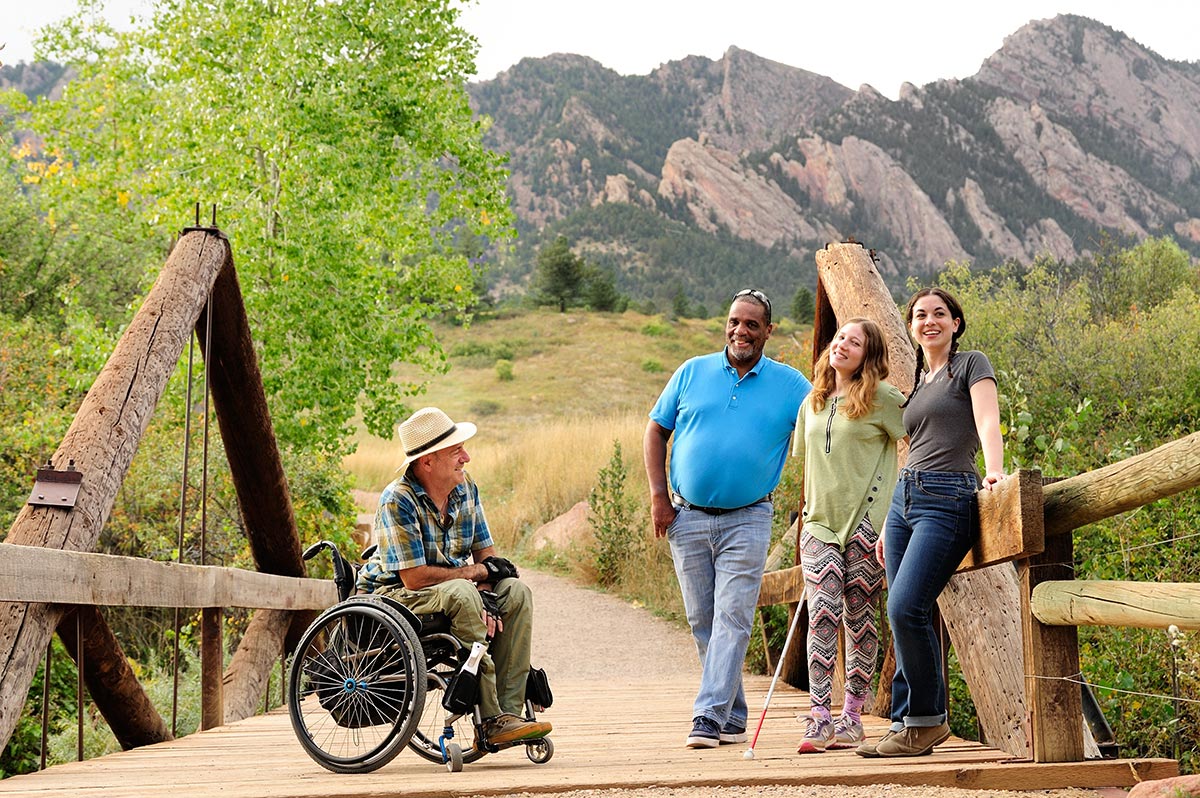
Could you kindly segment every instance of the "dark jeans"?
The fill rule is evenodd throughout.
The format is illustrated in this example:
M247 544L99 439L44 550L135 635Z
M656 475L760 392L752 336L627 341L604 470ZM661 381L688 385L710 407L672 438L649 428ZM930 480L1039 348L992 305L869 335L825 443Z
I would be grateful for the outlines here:
M977 536L977 477L974 473L902 470L885 526L885 563L888 582L887 608L896 658L896 670L892 685L892 724L916 727L938 726L947 720L945 685L939 640L932 623L936 601Z

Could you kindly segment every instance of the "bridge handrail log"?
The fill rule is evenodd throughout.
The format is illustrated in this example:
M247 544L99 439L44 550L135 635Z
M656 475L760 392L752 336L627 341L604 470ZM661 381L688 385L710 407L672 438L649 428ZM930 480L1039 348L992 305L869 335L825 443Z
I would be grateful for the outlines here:
M194 608L233 607L282 610L320 610L337 602L336 589L331 580L282 576L228 567L159 562L139 558L0 543L0 601L72 605L143 606Z
M1039 622L1048 626L1069 626L1092 625L1167 629L1173 625L1181 629L1200 629L1200 584L1091 580L1064 580L1039 583L1032 591L1030 609Z
M1072 530L1180 492L1200 484L1200 430L1149 451L1094 470L1043 486L1046 537L1064 534Z

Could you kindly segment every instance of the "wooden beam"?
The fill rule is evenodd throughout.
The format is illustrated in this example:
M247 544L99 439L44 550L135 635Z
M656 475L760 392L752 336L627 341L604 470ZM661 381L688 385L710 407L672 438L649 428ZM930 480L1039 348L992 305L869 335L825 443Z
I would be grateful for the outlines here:
M1144 453L1044 487L1045 535L1058 535L1196 486L1200 484L1200 431Z
M58 635L68 653L77 664L81 661L77 647L76 620L82 633L79 637L83 647L83 674L88 693L124 751L174 739L169 728L141 686L120 645L99 609L93 606L70 607L58 625Z
M981 534L975 545L964 559L958 570L967 571L1031 556L1044 551L1043 498L1042 476L1038 470L1019 470L988 490L978 491L980 530L987 530L987 534Z
M233 262L231 257L213 284L211 342L207 352L205 341L208 311L202 311L195 325L209 374L210 388L217 419L253 558L258 570L267 573L299 577L306 573L287 480L278 449L257 358Z
M1069 626L1090 625L1153 628L1165 629L1172 625L1185 629L1200 629L1200 583L1165 583L1128 581L1066 580L1041 582L1033 589L1030 602L1031 611L1038 621L1048 626Z
M223 678L224 723L231 723L255 715L263 702L273 667L279 660L290 623L295 613L278 610L261 610L255 613Z
M805 585L802 567L797 565L790 568L764 573L760 589L757 606L771 606L779 604L794 604L803 602L805 598Z
M94 547L156 405L177 363L219 271L231 258L227 240L200 230L183 235L177 242L156 281L89 390L51 462L62 470L72 459L83 479L74 509L27 505L20 510L5 540L9 543L88 552ZM45 604L0 604L0 685L0 746L6 745L23 709L25 696L63 609Z
M149 606L199 608L218 606L297 610L321 609L337 602L336 589L331 580L285 577L232 568L151 561L143 559L0 543L0 601L123 606Z
M1069 534L1047 539L1045 552L1022 562L1020 570L1024 665L1026 674L1024 693L1029 714L1028 755L1036 762L1071 762L1084 760L1081 689L1077 682L1080 672L1077 628L1073 626L1050 627L1040 622L1031 612L1031 595L1038 585L1048 580L1071 578L1073 574L1073 539Z

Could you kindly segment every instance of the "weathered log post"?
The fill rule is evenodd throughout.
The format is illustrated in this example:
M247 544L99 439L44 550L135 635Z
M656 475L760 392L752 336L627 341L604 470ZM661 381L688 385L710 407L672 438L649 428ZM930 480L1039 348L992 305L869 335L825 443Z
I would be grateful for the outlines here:
M939 600L939 606L976 705L983 731L989 743L1016 756L1027 756L1025 708L1019 697L1025 694L1020 615L1020 592L1015 569L1010 565L1000 565L955 575ZM912 388L915 354L903 320L868 250L856 243L832 244L815 253L819 279L838 320L863 316L879 323L887 336L891 369L888 381L907 394ZM877 696L877 712L885 712L890 702L885 703Z
M218 236L198 231L181 236L153 287L89 391L52 460L55 466L63 469L71 459L84 478L73 509L28 505L21 509L5 542L80 551L92 550L111 511L115 497L160 398L198 318L217 275L231 258L228 243ZM29 686L50 637L61 618L65 608L47 604L4 603L0 609L0 744L6 744L19 718Z
M300 541L287 481L267 405L267 401L236 272L231 260L217 277L212 289L210 344L206 343L209 311L203 310L195 325L209 375L210 392L252 554L259 572L298 577L305 575ZM262 700L269 673L281 650L293 647L314 615L311 611L288 613L277 610L258 610L221 681L225 685L224 711L211 710L207 724L238 720L254 714ZM211 683L206 694L217 696L222 685Z
M84 650L84 680L92 700L107 722L118 742L124 750L174 739L170 730L141 687L118 641L105 621L98 607L81 605L68 607L56 630L68 653L77 662L81 661L77 647L76 624L82 631L80 637Z

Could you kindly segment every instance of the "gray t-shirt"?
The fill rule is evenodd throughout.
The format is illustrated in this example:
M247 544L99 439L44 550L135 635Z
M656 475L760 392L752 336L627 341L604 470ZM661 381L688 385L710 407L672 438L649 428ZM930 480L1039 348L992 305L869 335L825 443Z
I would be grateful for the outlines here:
M983 378L995 380L993 368L985 355L977 351L956 352L949 364L942 368L928 384L922 379L904 411L903 421L911 443L906 467L914 470L977 473L975 458L980 446L971 403L970 387Z

